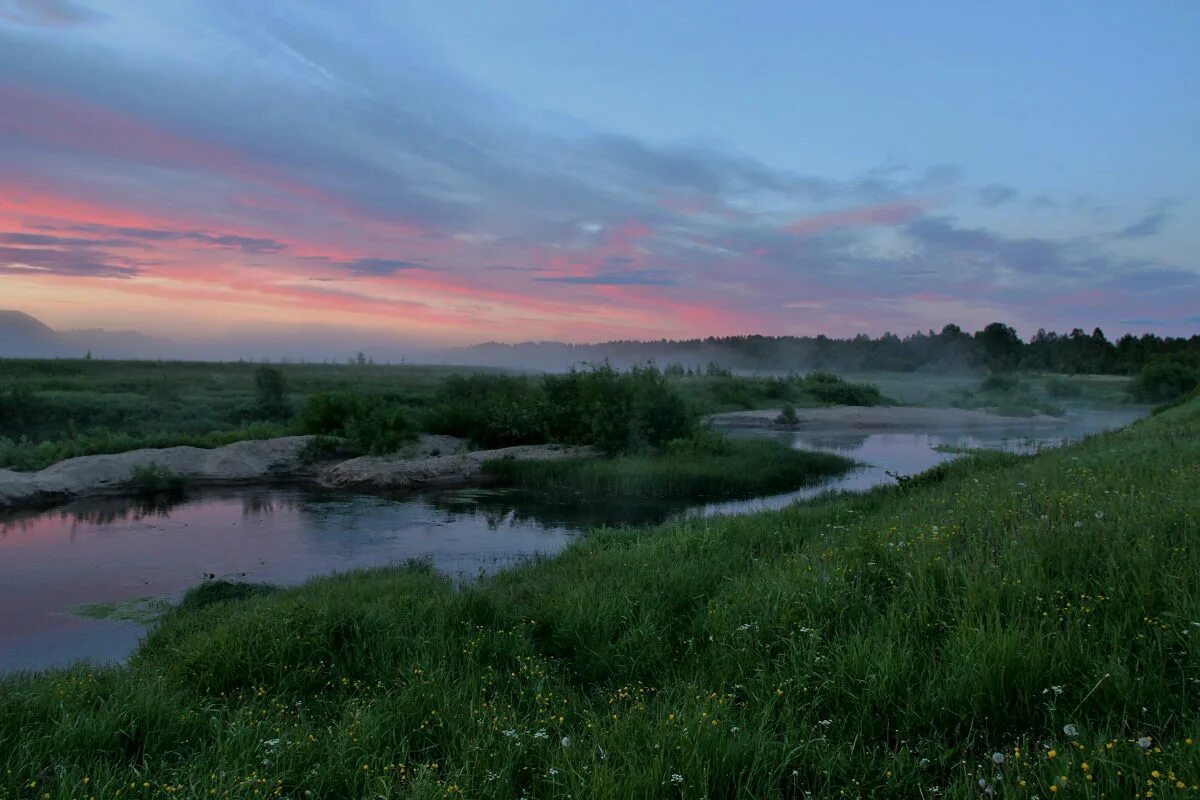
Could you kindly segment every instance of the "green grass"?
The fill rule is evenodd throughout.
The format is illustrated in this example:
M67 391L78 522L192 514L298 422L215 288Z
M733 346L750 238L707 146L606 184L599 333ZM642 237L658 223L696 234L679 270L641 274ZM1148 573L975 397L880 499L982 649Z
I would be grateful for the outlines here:
M991 452L964 457L945 468L943 478L744 517L684 520L656 529L594 532L557 557L515 568L463 590L421 565L324 578L293 589L171 613L124 668L66 670L0 681L0 798L134 797L503 798L984 797L979 781L1003 797L1186 797L1200 784L1200 564L1200 399L1119 431L1029 458Z
M307 433L341 436L355 453L390 453L421 431L457 435L489 447L549 440L593 444L611 452L659 444L686 433L697 414L792 404L808 407L841 403L875 404L885 400L874 387L843 382L831 376L772 378L668 374L647 370L621 373L600 369L553 377L511 375L501 378L499 370L429 366L293 364L218 363L0 359L0 469L37 470L66 458L181 445L215 447L243 440Z
M588 499L605 498L729 498L781 492L808 485L851 468L854 463L833 454L796 450L774 440L745 439L727 441L716 451L690 450L635 454L604 458L567 459L556 461L527 461L504 459L485 463L485 471L500 478L506 485L551 496L568 496Z
M300 432L286 421L261 419L255 378L261 364L233 363L0 359L0 468L35 470L69 457L119 452L139 448L183 445L214 447L242 440L268 438ZM287 384L286 404L298 411L308 397L318 393L341 391L351 387L366 395L385 394L413 413L427 406L447 376L469 372L497 372L435 366L342 365L332 364L276 364ZM4 409L15 400L20 400L19 407Z

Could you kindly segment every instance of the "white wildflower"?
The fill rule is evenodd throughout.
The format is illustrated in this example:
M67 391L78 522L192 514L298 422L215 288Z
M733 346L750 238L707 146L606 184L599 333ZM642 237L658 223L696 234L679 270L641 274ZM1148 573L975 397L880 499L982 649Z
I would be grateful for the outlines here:
M991 759L995 764L1000 765L1005 762L1005 757L1003 753L997 751L992 754Z
M1148 749L1152 744L1152 740L1148 737L1142 736L1137 740L1137 744L1143 749Z
M1078 730L1076 726L1072 724L1068 724L1063 726L1063 731L1066 736L1073 738L1078 736Z

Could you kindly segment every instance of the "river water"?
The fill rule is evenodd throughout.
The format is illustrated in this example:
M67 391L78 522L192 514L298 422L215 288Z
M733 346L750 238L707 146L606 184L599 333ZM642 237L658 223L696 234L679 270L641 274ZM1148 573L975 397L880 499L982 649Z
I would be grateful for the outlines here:
M422 558L445 572L467 580L534 555L556 553L588 529L602 525L652 524L680 514L715 515L782 507L828 490L862 490L892 480L887 473L913 475L954 456L938 447L997 448L1027 452L1130 423L1143 412L1131 409L1114 412L1086 412L1073 415L1065 427L1033 427L1014 419L1010 426L984 433L962 430L865 432L830 430L791 432L733 431L733 435L768 435L789 439L796 448L833 451L859 461L863 467L819 486L780 495L713 504L637 503L552 504L505 490L450 491L395 499L290 488L203 491L167 508L114 498L86 500L38 513L0 515L0 672L40 669L86 660L99 664L122 660L134 647L146 628L134 618L157 605L177 600L186 589L210 577L293 585L313 576Z

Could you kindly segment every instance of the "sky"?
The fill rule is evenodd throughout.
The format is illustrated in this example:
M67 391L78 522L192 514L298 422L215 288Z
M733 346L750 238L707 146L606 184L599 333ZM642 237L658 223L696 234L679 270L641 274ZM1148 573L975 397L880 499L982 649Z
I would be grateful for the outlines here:
M574 2L543 0L330 3L215 0L0 0L0 307L24 311L57 328L132 329L186 339L222 336L367 337L429 346L487 341L652 339L752 333L842 336L937 329L950 321L972 331L1000 319L1030 337L1039 327L1187 335L1200 331L1200 6L1193 1L980 3Z

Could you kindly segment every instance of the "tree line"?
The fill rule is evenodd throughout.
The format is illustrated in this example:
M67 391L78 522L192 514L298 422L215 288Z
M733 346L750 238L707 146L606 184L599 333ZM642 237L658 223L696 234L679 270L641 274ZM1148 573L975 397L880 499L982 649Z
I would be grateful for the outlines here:
M889 333L874 338L864 334L849 338L746 335L685 340L619 341L588 345L536 342L513 345L490 344L466 349L489 359L488 363L539 364L594 362L605 360L622 367L651 361L662 364L713 364L736 370L931 371L993 371L1029 370L1042 372L1137 375L1149 364L1162 361L1181 362L1189 368L1200 368L1200 337L1161 337L1151 332L1137 336L1126 334L1112 342L1098 327L1089 333L1077 328L1066 334L1040 330L1028 341L1022 340L1011 326L997 321L972 334L951 323L936 332L931 330L902 337Z

